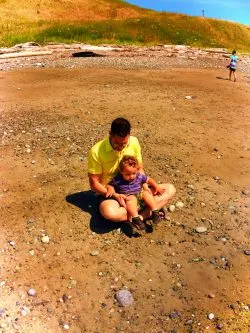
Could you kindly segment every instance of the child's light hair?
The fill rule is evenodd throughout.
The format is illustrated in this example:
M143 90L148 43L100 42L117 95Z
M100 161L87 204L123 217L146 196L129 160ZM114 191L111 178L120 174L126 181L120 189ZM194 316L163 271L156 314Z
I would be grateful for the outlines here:
M125 168L125 167L129 166L131 167L138 168L138 163L139 165L137 158L133 156L125 155L122 159L119 164L119 170L122 172Z

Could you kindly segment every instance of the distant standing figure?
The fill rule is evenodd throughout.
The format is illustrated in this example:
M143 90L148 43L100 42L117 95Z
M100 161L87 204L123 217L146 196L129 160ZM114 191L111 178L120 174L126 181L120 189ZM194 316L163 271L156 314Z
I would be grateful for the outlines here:
M234 82L236 82L236 69L238 58L238 56L236 56L236 50L233 50L231 55L230 56L230 62L228 66L227 66L229 69L229 80L231 80L231 77L233 73Z

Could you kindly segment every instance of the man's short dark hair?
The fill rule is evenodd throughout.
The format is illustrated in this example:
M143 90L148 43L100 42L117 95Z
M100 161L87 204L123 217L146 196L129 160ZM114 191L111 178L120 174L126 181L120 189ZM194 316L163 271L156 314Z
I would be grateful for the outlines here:
M121 137L125 137L130 134L131 129L131 125L129 121L123 118L117 118L112 122L111 127L111 135L116 135Z

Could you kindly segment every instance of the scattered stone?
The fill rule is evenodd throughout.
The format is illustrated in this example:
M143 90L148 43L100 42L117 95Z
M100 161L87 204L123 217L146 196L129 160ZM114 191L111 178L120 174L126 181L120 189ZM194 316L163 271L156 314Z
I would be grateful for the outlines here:
M250 250L245 250L244 253L246 255L250 255Z
M170 204L168 208L170 212L174 212L176 208L174 204L171 204L171 206Z
M190 261L195 262L202 262L205 260L201 257L197 257L199 258L194 258Z
M70 297L68 295L64 294L63 293L62 299L64 303L70 299Z
M242 191L242 194L248 196L250 192L249 190L245 189Z
M219 240L224 243L228 242L227 241L227 238L225 237L221 237Z
M120 306L125 307L132 305L134 301L133 296L130 291L123 289L116 292L115 297L118 302Z
M37 293L35 289L31 288L32 289L29 289L27 293L28 293L29 296L36 296Z
M10 246L15 247L15 242L13 241L9 241L9 245L12 245Z
M216 325L216 327L218 330L222 330L223 328L223 324L219 323Z
M212 313L210 313L209 312L208 317L209 320L213 320L215 317L216 316Z
M50 241L49 236L46 235L41 238L42 243L47 244L49 244Z
M236 212L236 207L233 205L229 205L229 207L228 207L232 214L235 214Z
M184 203L180 201L177 201L175 205L176 208L181 209L184 207Z
M89 254L92 256L98 256L99 255L99 251L98 250L94 250Z
M64 325L63 323L63 329L65 330L69 330L70 326L69 325L65 323Z
M209 296L207 297L211 298L215 298L215 294L211 293L207 295Z
M179 317L180 317L180 312L175 310L176 311L174 311L169 314L169 318L171 319L175 319Z
M191 100L192 98L192 96L185 96L185 99Z
M22 317L27 316L28 312L29 314L29 309L27 307L23 306L21 309L21 315L24 316Z
M198 233L203 233L207 231L207 227L203 226L199 226L195 228L195 231Z

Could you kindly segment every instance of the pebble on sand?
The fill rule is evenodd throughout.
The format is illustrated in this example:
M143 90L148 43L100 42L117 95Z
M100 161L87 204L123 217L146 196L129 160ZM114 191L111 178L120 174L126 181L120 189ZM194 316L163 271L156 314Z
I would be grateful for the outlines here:
M170 204L168 208L170 212L174 212L176 208L175 205L172 204L171 206Z
M175 208L182 209L184 207L184 203L180 201L177 201L175 205L177 207Z
M89 254L92 256L98 256L99 255L99 251L98 250L94 250Z
M50 242L49 236L45 235L47 236L43 236L41 239L42 243L47 244Z
M27 291L27 292L29 296L35 296L37 293L35 289L31 288Z
M123 289L116 292L115 297L118 302L120 306L126 307L132 305L134 301L133 296L130 291Z
M209 320L213 320L215 317L216 316L212 313L210 313L209 312L208 317Z
M250 250L245 250L244 253L246 255L250 255Z
M207 231L207 228L204 226L199 226L195 228L195 231L198 233L203 233Z
M218 323L216 327L218 330L222 330L223 328L223 324L219 323Z
M69 330L69 328L70 328L68 324L64 324L63 327L64 330Z

